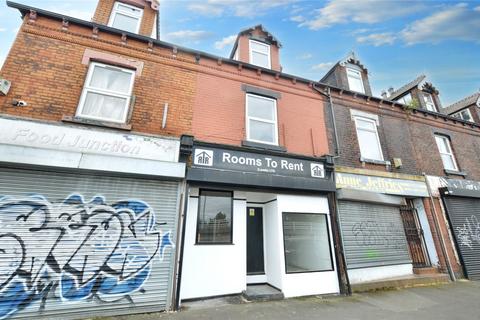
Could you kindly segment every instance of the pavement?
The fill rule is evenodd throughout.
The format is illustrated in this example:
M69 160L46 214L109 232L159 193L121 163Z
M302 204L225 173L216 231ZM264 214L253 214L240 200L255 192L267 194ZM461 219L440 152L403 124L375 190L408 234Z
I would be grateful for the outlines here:
M349 296L324 297L320 296L297 298L266 302L247 302L238 297L230 297L196 302L185 305L184 310L177 312L144 314L128 316L105 317L95 319L110 320L211 320L215 319L224 320L236 320L259 319L265 320L296 319L324 319L333 320L340 319L357 320L386 319L403 319L440 320L444 319L455 320L480 320L480 282L472 282L464 280L449 284L396 290L357 294Z

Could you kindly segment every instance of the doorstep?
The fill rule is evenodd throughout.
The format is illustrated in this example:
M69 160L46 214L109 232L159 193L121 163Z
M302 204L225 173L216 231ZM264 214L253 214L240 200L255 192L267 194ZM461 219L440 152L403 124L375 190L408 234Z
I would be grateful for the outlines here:
M247 285L247 289L242 292L243 297L248 301L265 301L280 300L284 299L284 295L281 291L267 284L254 284L250 285Z
M440 273L435 274L414 274L406 276L400 277L390 278L373 281L354 284L351 285L352 291L356 293L373 291L386 290L414 287L421 286L430 286L449 283L450 279L448 275Z

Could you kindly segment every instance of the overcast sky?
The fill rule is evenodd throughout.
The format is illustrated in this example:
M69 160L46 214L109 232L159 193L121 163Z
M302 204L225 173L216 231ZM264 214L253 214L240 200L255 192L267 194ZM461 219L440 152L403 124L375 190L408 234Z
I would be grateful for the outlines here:
M480 1L455 2L451 1L401 1L355 0L351 1L247 0L208 0L198 1L176 0L162 0L161 5L161 36L163 40L222 56L229 56L235 36L240 30L260 23L283 43L281 62L285 72L318 81L332 65L353 50L369 71L370 80L375 96L390 86L397 88L424 73L439 91L444 106L480 90ZM21 3L89 20L95 8L96 0L26 0ZM7 7L4 0L0 0L0 65L6 56L21 22L18 12Z

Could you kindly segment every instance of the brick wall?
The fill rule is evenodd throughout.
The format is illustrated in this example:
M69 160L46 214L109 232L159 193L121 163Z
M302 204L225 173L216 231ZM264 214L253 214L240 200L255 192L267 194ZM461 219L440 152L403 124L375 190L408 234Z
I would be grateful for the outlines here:
M13 82L8 96L0 96L0 114L54 121L62 121L63 116L74 116L78 105L88 66L81 63L86 48L115 55L119 57L140 61L144 63L142 74L135 79L133 93L136 97L131 120L132 131L143 133L178 136L191 133L192 108L195 94L196 73L184 67L191 64L195 58L178 55L178 59L173 59L169 50L157 48L153 51L149 50L147 44L128 39L126 44L122 44L121 36L101 33L95 39L92 35L92 29L71 25L67 31L61 31L61 22L39 17L35 23L24 23L14 43L1 71L1 76ZM170 104L166 129L162 129L164 103ZM11 103L14 99L27 101L28 107L13 107Z

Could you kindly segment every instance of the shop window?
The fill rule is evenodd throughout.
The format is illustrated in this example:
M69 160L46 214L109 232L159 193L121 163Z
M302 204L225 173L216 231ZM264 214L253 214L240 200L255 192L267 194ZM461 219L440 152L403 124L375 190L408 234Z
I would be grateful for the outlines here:
M196 244L232 244L232 222L233 200L233 192L202 190L200 191L197 227Z
M96 120L120 123L125 123L127 118L132 93L135 74L134 70L116 67L95 62L91 62L89 68L77 112L77 117L86 118Z
M429 93L424 92L423 95L425 103L426 109L430 111L437 112L437 110L431 94Z
M283 213L283 227L286 273L294 273L326 271L333 271L333 265L329 237L327 217L325 214L297 213Z
M445 136L440 135L436 135L435 138L439 152L440 153L444 168L445 169L447 170L458 171L458 168L455 157L452 150L449 138Z
M251 64L270 69L271 68L270 53L270 46L268 45L254 40L250 40L249 42L250 62Z
M134 33L138 33L139 31L141 19L144 11L140 8L119 2L115 2L109 22L109 26L129 32Z
M367 118L361 117L354 117L356 127L357 135L361 156L364 159L371 160L384 161L380 142L377 130L377 125L375 120Z
M360 71L350 68L346 68L349 88L350 90L362 93L365 93L365 90L363 84L362 76Z
M247 121L246 125L247 139L249 141L274 145L278 145L277 111L276 100L274 99L252 94L246 94L246 107Z

